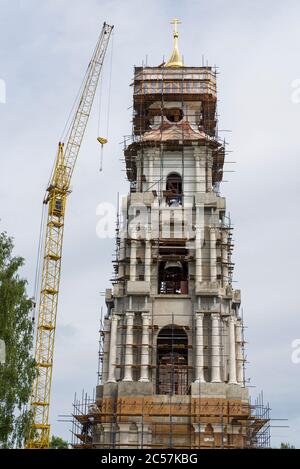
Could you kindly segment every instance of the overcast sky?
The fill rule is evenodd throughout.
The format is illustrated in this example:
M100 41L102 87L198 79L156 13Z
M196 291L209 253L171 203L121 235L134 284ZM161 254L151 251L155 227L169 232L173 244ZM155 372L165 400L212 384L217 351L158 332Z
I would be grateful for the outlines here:
M247 372L251 379L253 398L262 389L271 406L273 418L287 418L289 423L274 420L271 425L289 425L289 428L273 428L271 441L275 447L285 440L300 447L299 380L300 364L291 363L292 341L300 337L299 300L299 183L300 173L299 130L300 108L293 86L300 77L300 2L296 0L242 0L181 1L175 0L154 0L150 2L111 0L0 0L0 83L0 101L4 101L1 91L6 84L6 103L0 102L0 231L5 230L15 238L15 252L27 259L23 274L29 280L28 293L32 296L42 200L56 151L56 147L104 21L114 25L109 141L104 151L104 172L98 173L100 150L97 142L99 105L98 93L72 182L73 191L68 201L51 407L52 433L69 438L71 425L59 422L59 414L71 414L74 393L84 389L91 394L96 382L99 318L103 297L101 293L108 287L112 272L111 261L115 242L111 239L99 239L96 234L96 207L103 202L115 203L117 191L124 195L129 190L125 178L121 141L131 132L132 100L130 84L134 65L141 65L147 55L148 65L157 65L171 53L171 18L180 17L180 47L186 65L201 66L203 54L210 65L218 65L219 129L232 131L220 134L229 142L228 169L222 188L235 228L235 287L241 288L247 339ZM100 134L106 134L111 47L104 68L101 105Z

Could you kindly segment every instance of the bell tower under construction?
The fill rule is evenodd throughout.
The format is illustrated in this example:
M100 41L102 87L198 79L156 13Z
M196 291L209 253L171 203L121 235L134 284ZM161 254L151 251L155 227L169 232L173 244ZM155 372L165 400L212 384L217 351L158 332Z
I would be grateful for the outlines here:
M174 20L174 45L170 60L158 66L135 67L133 82L133 138L125 144L124 152L127 176L131 188L121 204L121 219L118 224L113 288L106 291L107 312L103 321L101 359L101 383L97 386L95 398L83 413L74 411L75 420L82 425L82 431L76 433L82 445L98 448L245 448L268 445L268 414L263 405L251 405L244 374L244 329L240 311L241 293L233 287L232 226L226 212L226 200L220 193L226 149L217 132L217 103L216 70L208 66L186 66L178 49L178 20Z

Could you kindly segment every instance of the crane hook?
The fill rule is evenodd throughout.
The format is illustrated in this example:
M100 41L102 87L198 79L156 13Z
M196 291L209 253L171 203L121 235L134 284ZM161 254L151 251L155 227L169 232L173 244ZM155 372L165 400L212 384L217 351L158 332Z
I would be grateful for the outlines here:
M103 151L104 145L109 141L106 138L102 137L98 137L97 140L101 145L101 149L100 162L100 167L99 171L102 172L103 166Z

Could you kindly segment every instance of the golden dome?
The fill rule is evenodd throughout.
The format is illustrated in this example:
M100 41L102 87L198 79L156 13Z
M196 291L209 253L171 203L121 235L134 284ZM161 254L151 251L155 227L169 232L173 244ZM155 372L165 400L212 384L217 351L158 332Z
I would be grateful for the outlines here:
M174 41L173 50L172 54L169 60L166 64L165 67L183 67L183 63L181 55L178 48L178 32L177 25L182 23L177 19L175 19L170 22L174 25L173 37Z

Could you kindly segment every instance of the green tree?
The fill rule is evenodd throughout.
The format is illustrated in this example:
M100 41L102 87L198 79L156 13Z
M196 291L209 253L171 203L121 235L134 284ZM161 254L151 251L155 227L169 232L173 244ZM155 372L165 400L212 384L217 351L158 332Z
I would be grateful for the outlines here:
M24 437L27 433L31 417L30 413L27 409L27 405L30 395L35 372L34 360L31 355L33 339L33 325L30 314L33 305L32 300L28 298L26 291L27 282L19 276L18 271L24 263L23 257L13 257L13 240L4 233L0 233L0 338L5 345L5 362L0 363L0 448L23 447Z
M282 442L280 448L281 449L295 449L295 446L291 445L291 444L286 442Z
M53 449L68 449L68 442L59 437L55 436L52 436L50 444L50 448Z

